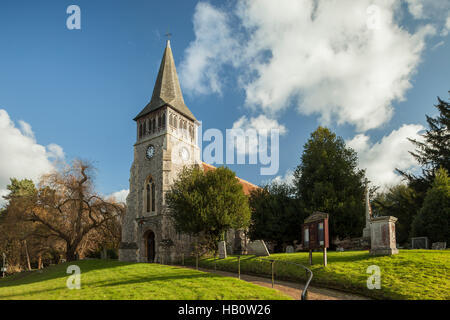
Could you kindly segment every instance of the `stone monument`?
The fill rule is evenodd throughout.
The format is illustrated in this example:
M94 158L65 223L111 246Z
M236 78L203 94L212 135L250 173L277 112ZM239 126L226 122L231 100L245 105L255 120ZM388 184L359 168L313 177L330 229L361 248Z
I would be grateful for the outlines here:
M219 260L220 259L226 259L227 257L226 242L224 241L220 241L218 245Z
M446 248L447 243L445 242L434 242L436 243L432 243L432 250L445 250Z
M292 245L288 245L286 248L286 253L294 253L294 247Z
M363 239L370 239L371 235L371 231L370 230L372 215L372 211L370 203L369 195L369 191L370 190L366 189L366 205L365 216L366 224L364 229L363 230Z
M411 249L428 249L429 247L428 242L429 242L427 237L415 237L411 238Z
M248 243L247 250L248 250L248 254L252 255L261 256L270 256L270 254L263 240L256 240Z
M396 246L395 227L395 223L397 220L397 218L392 216L383 216L381 217L371 218L370 232L371 244L370 255L389 255L398 254L398 250Z

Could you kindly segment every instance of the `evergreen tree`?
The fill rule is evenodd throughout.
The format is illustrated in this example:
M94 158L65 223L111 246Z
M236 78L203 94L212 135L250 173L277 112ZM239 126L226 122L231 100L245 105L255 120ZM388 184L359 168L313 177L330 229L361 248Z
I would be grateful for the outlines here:
M415 236L427 236L433 243L438 241L450 243L450 179L446 170L441 167L436 173L432 186L428 191L425 198L423 206L419 213L415 218L412 225L412 234Z
M249 201L252 212L252 222L249 231L250 238L254 240L258 239L262 239L266 241L276 242L275 251L281 251L283 243L291 243L295 240L301 240L301 226L306 216L305 212L295 194L295 188L287 184L280 184L274 183L262 188L253 190L250 196Z
M311 136L305 145L300 164L294 173L296 190L299 197L304 204L307 212L322 211L330 214L330 233L332 237L360 236L365 220L365 207L364 203L365 185L365 171L357 169L357 156L355 151L346 147L344 140L333 133L327 128L319 127Z
M435 117L425 116L429 127L422 136L423 140L409 139L416 147L416 151L410 152L422 167L423 176L419 177L398 170L409 182L411 186L418 192L424 194L431 185L434 179L435 171L441 167L450 172L450 103L443 100L438 97L438 104L434 106L439 110L439 115Z

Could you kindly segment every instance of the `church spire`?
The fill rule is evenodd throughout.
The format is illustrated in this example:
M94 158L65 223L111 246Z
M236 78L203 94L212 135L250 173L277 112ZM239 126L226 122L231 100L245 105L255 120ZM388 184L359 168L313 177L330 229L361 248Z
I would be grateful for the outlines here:
M185 104L182 93L170 44L170 40L167 40L166 47L163 56L150 103L142 110L134 120L136 120L141 117L166 105L168 105L185 116L195 121L196 119L192 113Z

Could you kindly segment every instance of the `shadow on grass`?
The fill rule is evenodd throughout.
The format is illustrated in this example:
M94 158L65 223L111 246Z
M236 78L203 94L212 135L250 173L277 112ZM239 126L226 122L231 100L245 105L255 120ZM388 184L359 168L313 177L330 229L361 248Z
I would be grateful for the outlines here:
M27 271L12 275L0 280L0 289L2 288L14 286L31 284L49 280L52 280L60 278L65 278L71 275L66 272L68 267L71 265L76 265L80 267L82 273L86 273L94 270L109 269L134 264L132 263L115 261L111 260L79 260L77 261L68 262L52 266L39 270Z
M194 274L171 275L163 276L149 276L136 278L132 279L128 279L123 281L110 282L106 281L102 281L92 284L92 286L103 287L110 287L126 285L162 281L160 282L171 281L181 280L196 279L223 279L224 277L218 275L214 275L206 273L196 273Z
M82 289L92 290L109 287L115 287L125 285L133 285L159 281L163 282L168 281L184 280L195 279L215 279L224 278L223 276L194 271L195 273L190 272L186 272L186 274L161 276L159 275L152 275L139 277L135 277L123 281L119 281L111 282L111 280L100 281L94 282L90 282L86 284L82 284ZM0 295L0 299L13 299L16 297L22 297L26 299L28 295L31 299L34 296L41 294L48 294L51 292L55 292L67 289L64 286L56 288L41 290L30 290L24 294L23 292L6 295ZM50 279L57 279L61 277L55 277ZM34 281L29 283L40 282L38 281ZM67 299L71 299L68 296Z

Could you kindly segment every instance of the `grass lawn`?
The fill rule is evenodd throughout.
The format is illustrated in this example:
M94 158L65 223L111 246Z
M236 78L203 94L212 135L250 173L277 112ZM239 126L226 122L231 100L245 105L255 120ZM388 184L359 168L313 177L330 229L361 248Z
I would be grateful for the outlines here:
M328 265L325 269L322 264L322 253L313 253L313 264L311 268L314 274L312 284L354 293L378 299L435 299L450 300L450 251L418 250L401 250L398 255L379 257L371 257L367 251L335 252L328 252ZM253 256L242 256L241 261L241 272L245 273L270 276L271 272L271 264ZM295 281L304 283L306 279L306 272L297 266L275 262L275 279ZM365 272L370 265L378 265L381 271L381 289L368 290L367 285L367 279L371 275ZM262 259L272 259L295 262L308 266L308 253L276 254ZM217 260L217 268L221 270L237 272L237 257L229 257L223 260ZM200 259L200 266L214 269L214 259ZM196 260L188 259L189 264L194 264Z
M65 299L70 300L113 299L178 300L182 299L193 300L210 300L221 299L242 300L265 299L269 300L276 299L290 300L291 298L277 291L230 278L178 267L155 264L133 263L135 264L108 260L86 260L52 266L43 270L17 274L0 280L0 299L37 299L41 300ZM70 275L65 272L70 264L78 265L81 270L81 289L69 290L66 286L66 281Z

